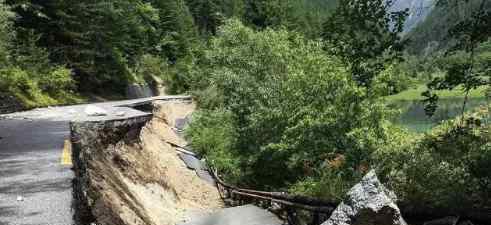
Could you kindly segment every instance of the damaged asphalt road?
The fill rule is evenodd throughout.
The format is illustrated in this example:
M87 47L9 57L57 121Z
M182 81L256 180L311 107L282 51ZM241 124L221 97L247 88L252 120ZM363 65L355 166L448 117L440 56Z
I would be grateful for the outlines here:
M183 98L183 96L158 96L150 98L90 104L102 108L108 112L108 116L96 117L88 117L84 113L84 109L89 105L81 105L58 107L51 107L4 115L0 115L0 225L68 225L75 224L73 217L74 212L72 192L72 182L74 175L70 163L71 154L67 149L65 141L69 139L69 121L76 120L101 120L142 115L146 113L125 106L130 106L144 102L149 102L153 100L165 100L177 98Z
M72 185L73 173L68 165L61 165L61 158L64 142L69 136L68 122L39 120L8 120L0 120L0 162L0 225L30 224L35 225L68 225L73 224L73 214L71 209L72 199Z

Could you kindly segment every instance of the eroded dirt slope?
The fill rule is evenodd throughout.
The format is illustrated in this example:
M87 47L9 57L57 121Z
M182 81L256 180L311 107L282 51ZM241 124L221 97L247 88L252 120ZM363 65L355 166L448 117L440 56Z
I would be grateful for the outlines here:
M139 140L111 145L102 151L97 151L89 162L90 172L90 187L92 212L96 219L98 224L123 225L170 225L186 221L190 215L209 213L223 206L216 188L197 177L194 171L187 169L184 163L179 158L175 150L169 143L180 145L185 145L185 141L174 132L175 120L179 118L184 118L194 110L194 106L191 102L174 101L168 102L162 101L155 103L154 117L142 130L139 136Z

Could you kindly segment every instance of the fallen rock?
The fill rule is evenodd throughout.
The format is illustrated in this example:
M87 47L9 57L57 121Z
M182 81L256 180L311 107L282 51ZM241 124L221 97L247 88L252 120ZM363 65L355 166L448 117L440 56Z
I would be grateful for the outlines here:
M399 209L395 202L396 200L396 196L385 188L381 183L372 169L358 184L356 184L347 194L347 198L335 210L327 221L321 225L406 225L406 223L402 217Z
M424 223L424 225L457 225L457 224L459 221L459 217L453 216L448 216L443 218L429 221Z
M474 225L471 221L467 220L466 220L459 222L458 225Z
M86 107L84 111L88 116L103 116L107 115L107 111L99 107L91 105L90 105Z

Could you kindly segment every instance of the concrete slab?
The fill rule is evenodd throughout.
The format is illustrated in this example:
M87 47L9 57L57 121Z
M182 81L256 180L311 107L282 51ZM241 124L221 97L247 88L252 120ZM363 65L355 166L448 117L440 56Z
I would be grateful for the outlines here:
M207 170L196 170L196 174L203 180L214 186L216 185L215 179L213 177Z
M253 205L246 205L237 207L228 208L214 214L208 215L203 217L199 217L188 222L183 223L178 225L282 225L283 223L278 217L270 212Z
M207 167L203 165L203 162L197 158L195 156L183 153L178 153L179 158L185 163L188 168L195 170L205 170L206 168Z

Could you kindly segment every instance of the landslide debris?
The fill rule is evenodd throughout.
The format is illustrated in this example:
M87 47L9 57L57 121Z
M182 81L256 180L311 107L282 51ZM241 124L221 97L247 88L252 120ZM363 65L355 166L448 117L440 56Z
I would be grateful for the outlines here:
M126 140L110 145L106 148L93 151L89 162L87 162L88 184L87 196L91 212L97 224L106 225L171 225L187 221L191 215L211 213L215 210L224 207L216 188L202 180L180 160L174 148L170 143L181 146L187 144L174 130L176 119L185 118L194 110L194 106L191 102L177 101L161 101L154 103L154 117L142 128L137 140L131 141Z

